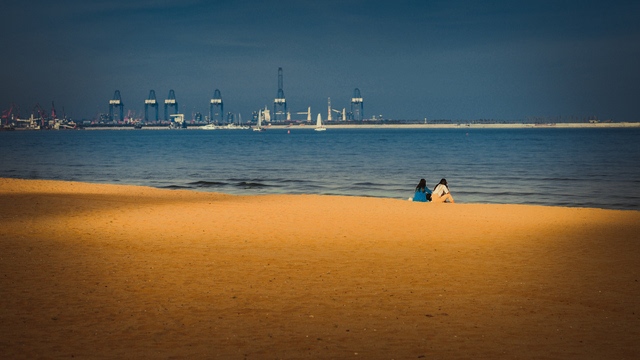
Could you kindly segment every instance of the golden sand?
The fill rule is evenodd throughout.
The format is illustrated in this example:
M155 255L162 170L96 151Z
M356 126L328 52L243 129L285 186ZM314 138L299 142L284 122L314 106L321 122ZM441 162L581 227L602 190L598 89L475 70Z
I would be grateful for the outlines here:
M241 196L135 187L62 182L0 179L0 358L167 358L298 359L302 358L361 359L634 359L640 356L640 212L516 205L428 204L389 199L305 195Z

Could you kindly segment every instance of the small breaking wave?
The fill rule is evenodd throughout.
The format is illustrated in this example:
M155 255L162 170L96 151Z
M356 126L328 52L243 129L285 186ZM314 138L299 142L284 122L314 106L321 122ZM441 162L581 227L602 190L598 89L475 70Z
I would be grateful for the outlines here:
M263 183L257 182L247 182L243 181L236 184L237 187L240 187L245 189L250 188L256 188L271 187L275 185L268 185Z
M172 185L167 185L169 186L164 186L160 188L167 189L171 189L175 190L184 189L191 189L193 188L188 186Z
M206 187L219 187L228 185L229 184L225 182L211 181L195 181L197 182L192 182L188 184L199 188Z

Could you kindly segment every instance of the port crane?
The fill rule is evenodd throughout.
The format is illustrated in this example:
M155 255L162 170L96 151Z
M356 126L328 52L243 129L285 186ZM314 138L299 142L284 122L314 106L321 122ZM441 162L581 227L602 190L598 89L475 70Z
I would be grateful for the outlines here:
M178 103L176 99L174 90L172 88L169 92L169 97L165 100L164 107L165 121L169 121L168 108L170 106L174 107L175 113L176 115L178 112Z
M114 96L112 100L110 100L109 105L109 121L113 122L114 121L113 114L113 109L114 107L118 107L120 108L119 117L119 121L123 121L123 104L121 100L120 90L115 90Z
M308 111L306 112L298 112L295 114L306 114L307 116L307 121L311 122L311 114L310 107L308 107Z
M283 90L283 70L280 66L278 69L278 90L277 95L274 101L273 110L273 116L275 121L280 120L278 115L283 114L286 118L287 114L287 105L285 97ZM284 109L279 111L278 112L278 108Z
M54 122L56 119L56 114L54 102L52 100L51 116L51 118Z
M42 129L46 128L46 114L39 104L38 103L34 106L33 110L33 114L36 114L36 110L38 115L40 117L41 123L40 128Z
M221 124L223 121L223 102L221 97L221 93L219 89L215 89L213 98L210 101L209 117L209 121L213 123L218 124L218 116ZM214 107L216 108L216 112L214 112ZM214 122L214 116L216 120Z
M346 110L344 107L342 111L334 109L331 109L332 111L337 113L341 115L341 119L337 119L339 120L343 120L343 122L346 118Z
M352 119L360 121L363 120L363 99L361 95L359 88L355 88L353 94L353 96L351 102L351 109Z
M156 110L155 122L158 122L159 117L158 115L159 111L159 107L156 99L156 95L154 90L150 90L150 92L147 100L145 100L145 114L144 119L146 123L148 120L148 107L150 106Z
M19 118L19 106L14 103L12 103L10 109L8 110L3 111L2 116L2 122L5 126L9 126L12 119L15 118Z

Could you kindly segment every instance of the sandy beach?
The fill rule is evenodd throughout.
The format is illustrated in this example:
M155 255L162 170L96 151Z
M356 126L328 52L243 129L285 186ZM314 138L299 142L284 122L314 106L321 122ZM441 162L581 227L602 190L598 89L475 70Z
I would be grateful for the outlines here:
M305 195L238 196L190 191L52 181L0 179L0 359L30 358L297 359L508 359L637 359L640 352L640 212L517 205L429 204L390 199Z

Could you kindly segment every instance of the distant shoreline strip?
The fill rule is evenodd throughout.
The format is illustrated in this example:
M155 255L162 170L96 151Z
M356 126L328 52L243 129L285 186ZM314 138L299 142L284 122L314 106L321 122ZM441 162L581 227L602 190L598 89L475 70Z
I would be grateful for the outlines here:
M327 129L480 129L484 128L503 129L520 129L549 128L640 128L640 122L622 122L618 123L548 123L526 124L387 124L383 124L369 125L365 124L359 125L338 125L326 124ZM313 129L314 125L273 125L265 128L270 129ZM134 130L134 126L123 126L121 127L109 126L103 127L88 127L84 130ZM145 126L140 129L135 130L175 130L167 127ZM200 130L201 126L191 125L186 128L186 130ZM219 129L219 131L229 131L226 129Z

